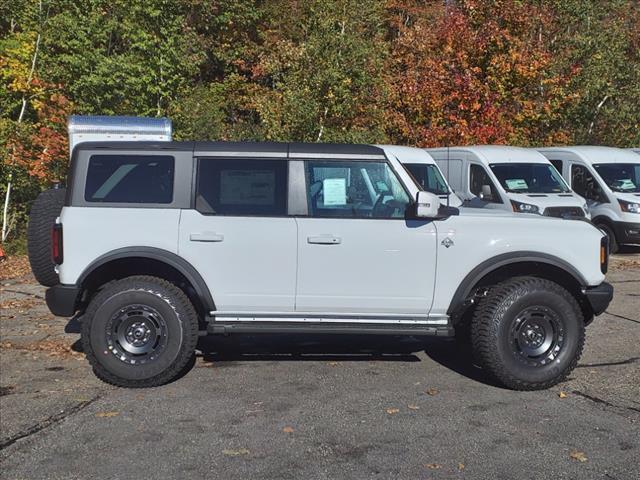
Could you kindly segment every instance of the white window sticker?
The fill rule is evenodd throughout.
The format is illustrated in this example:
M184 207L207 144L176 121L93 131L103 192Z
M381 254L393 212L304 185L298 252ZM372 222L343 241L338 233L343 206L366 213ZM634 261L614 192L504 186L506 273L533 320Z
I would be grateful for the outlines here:
M221 173L220 202L223 205L272 205L275 201L275 173L272 171L260 171L224 170Z
M621 190L633 190L637 187L631 179L621 179L617 181L618 185L617 187Z
M323 185L324 205L327 206L331 205L335 206L340 205L346 205L346 178L330 178L323 180Z
M507 186L507 188L511 190L528 189L528 185L524 179L507 179L505 182Z

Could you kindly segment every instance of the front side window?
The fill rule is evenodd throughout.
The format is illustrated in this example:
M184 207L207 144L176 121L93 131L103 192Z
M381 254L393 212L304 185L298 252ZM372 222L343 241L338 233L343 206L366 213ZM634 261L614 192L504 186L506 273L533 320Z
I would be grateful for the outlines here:
M128 155L92 155L89 160L85 189L85 201L90 202L155 204L170 204L173 200L174 166L174 156Z
M481 165L471 164L470 167L470 190L472 194L488 202L495 203L502 203L500 196L493 182L486 171Z
M571 165L571 171L572 187L575 192L586 199L601 202L608 202L599 183L589 171L583 165Z
M436 165L428 164L404 164L405 167L423 190L439 195L446 195L450 193L445 181L439 169Z
M561 175L563 171L563 161L561 160L550 160L550 162L556 169Z
M595 169L609 187L615 192L628 193L640 193L640 164L624 163L607 163L605 164L593 164Z
M410 203L409 197L398 179L387 163L383 162L347 161L342 162L332 161L307 161L307 189L310 215L318 217L379 218L404 218L407 207Z
M567 193L569 189L556 168L552 165L547 163L508 163L504 164L491 164L490 167L494 174L500 182L505 191L513 193Z
M196 209L202 213L219 215L256 216L283 216L287 214L287 160L205 159L199 159L196 201Z

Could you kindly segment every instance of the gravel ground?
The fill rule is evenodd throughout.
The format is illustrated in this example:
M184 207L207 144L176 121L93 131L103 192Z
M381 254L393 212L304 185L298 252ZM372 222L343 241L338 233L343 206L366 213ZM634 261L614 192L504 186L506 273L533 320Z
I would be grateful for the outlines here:
M178 478L265 479L307 478L410 479L488 478L569 479L640 479L640 253L613 256L608 279L617 289L611 308L588 328L586 348L580 364L568 381L544 392L512 392L493 385L454 342L403 337L268 335L205 338L193 369L181 379L165 387L143 390L126 390L107 386L95 378L79 350L77 324L50 315L43 301L44 289L17 267L18 277L10 278L5 264L0 291L0 479Z

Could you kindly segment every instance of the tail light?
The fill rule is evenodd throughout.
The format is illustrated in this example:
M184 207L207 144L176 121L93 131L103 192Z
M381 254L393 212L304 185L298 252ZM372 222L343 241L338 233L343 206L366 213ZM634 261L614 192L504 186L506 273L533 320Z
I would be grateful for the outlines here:
M52 243L52 259L54 264L59 265L63 263L63 227L61 223L55 223L52 228L51 235Z
M601 238L600 251L600 262L601 272L606 274L608 269L609 251L609 237L605 235Z

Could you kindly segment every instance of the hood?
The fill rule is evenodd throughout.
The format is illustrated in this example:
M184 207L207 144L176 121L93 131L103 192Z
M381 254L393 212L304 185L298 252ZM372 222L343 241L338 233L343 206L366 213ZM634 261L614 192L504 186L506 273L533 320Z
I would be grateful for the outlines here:
M618 199L634 203L640 203L640 193L629 193L613 192L613 194L617 200Z
M570 192L566 193L548 193L540 194L528 193L526 194L508 193L508 197L514 201L536 205L542 211L549 207L580 207L582 208L585 203L584 199L573 193Z

